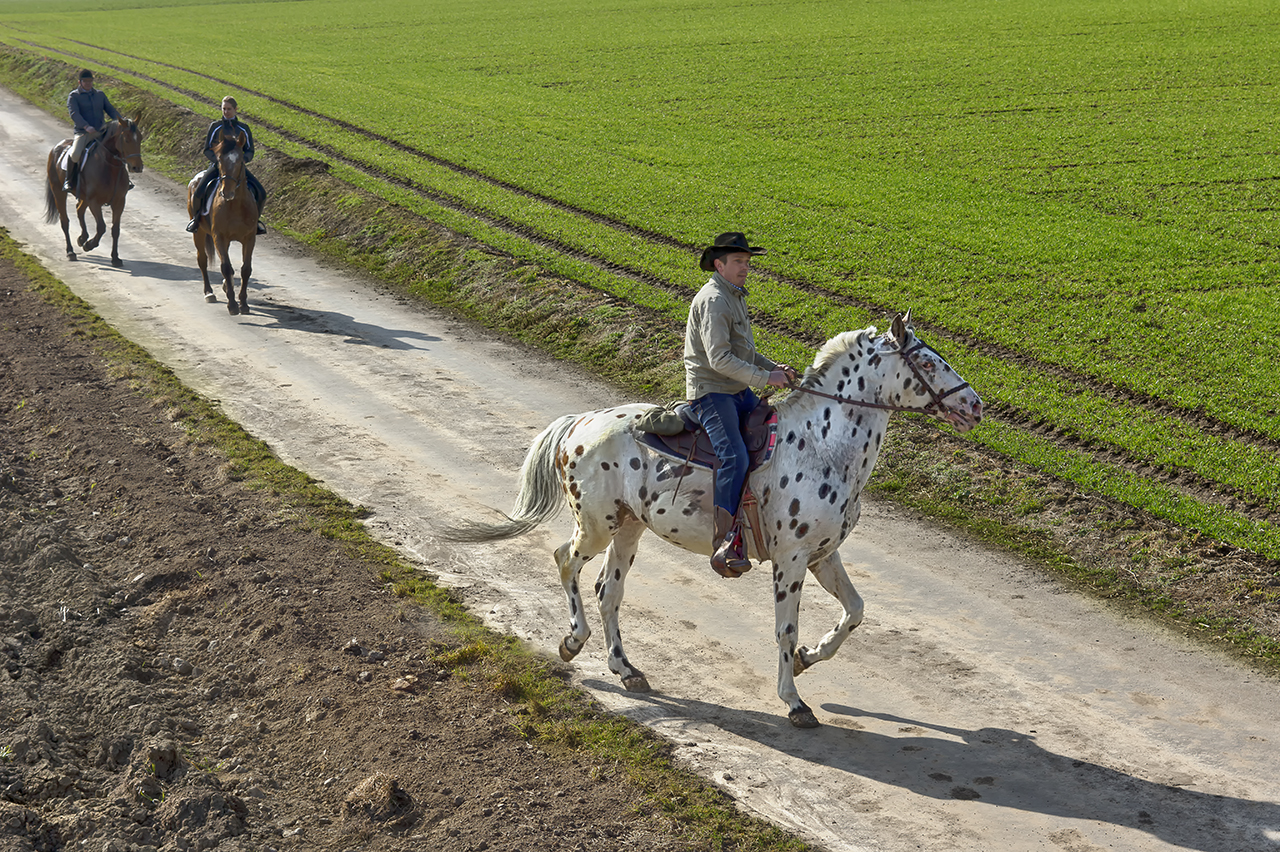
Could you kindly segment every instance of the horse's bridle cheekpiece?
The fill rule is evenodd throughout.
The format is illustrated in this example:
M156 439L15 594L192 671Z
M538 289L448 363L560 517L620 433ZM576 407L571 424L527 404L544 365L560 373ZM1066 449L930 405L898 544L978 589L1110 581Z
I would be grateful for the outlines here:
M903 357L908 367L921 385L928 393L931 399L929 403L922 407L905 406L852 399L807 388L797 384L791 385L789 389L830 399L842 403L862 407L893 411L924 413L931 413L942 408L943 400L952 395L971 387L967 381L944 392L940 393L927 381L913 361L911 356L923 349L932 353L940 360L945 360L930 346L917 338L916 344L909 349L904 349L899 341L897 348L888 354L897 354Z

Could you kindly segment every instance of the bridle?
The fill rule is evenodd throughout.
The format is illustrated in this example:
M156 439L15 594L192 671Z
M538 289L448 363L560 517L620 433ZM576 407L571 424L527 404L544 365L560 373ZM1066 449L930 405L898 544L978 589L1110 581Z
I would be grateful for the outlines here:
M940 361L944 360L936 350L917 339L916 344L909 349L905 349L900 345L895 349L885 354L902 356L911 372L930 396L930 401L923 407L905 406L852 399L807 388L797 384L788 385L793 390L826 398L845 404L882 410L933 414L941 409L944 399L971 386L967 381L955 387L940 393L932 387L915 364L911 356L923 349L933 354Z
M109 155L111 159L120 164L126 166L129 159L136 158L141 160L142 156L140 152L127 154L121 154L116 147L116 137L123 133L123 130L118 129L110 138L102 140L102 146L105 153ZM113 147L106 146L109 141Z

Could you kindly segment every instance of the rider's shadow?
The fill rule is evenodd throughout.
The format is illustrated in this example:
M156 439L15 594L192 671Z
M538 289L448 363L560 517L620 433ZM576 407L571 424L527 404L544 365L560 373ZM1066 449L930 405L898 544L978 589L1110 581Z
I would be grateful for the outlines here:
M634 700L651 704L653 712L634 713L650 721L661 717L709 719L728 732L791 756L939 800L968 800L1073 820L1098 821L1148 833L1176 847L1211 852L1280 849L1280 804L1199 792L1150 780L1041 748L1032 732L1025 733L999 728L956 728L828 703L823 710L853 719L878 719L898 724L897 735L829 726L802 732L792 732L785 716L738 710L693 699L661 695L627 693ZM620 692L619 684L592 679L589 688Z
M255 302L251 304L251 310L258 315L270 318L270 322L262 324L262 328L305 332L339 336L344 343L400 350L416 350L425 348L406 341L415 341L423 343L440 342L442 338L412 329L388 329L380 326L358 321L352 316L335 312L296 308L277 302L263 304Z

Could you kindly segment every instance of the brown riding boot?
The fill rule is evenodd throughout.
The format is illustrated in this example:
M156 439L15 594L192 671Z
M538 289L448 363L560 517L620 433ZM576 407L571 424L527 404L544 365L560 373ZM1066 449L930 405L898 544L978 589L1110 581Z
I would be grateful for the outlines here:
M715 528L713 536L713 544L715 548L710 560L712 569L725 578L736 578L751 569L751 563L744 556L736 542L738 535L733 523L734 517L726 510L718 506L715 509Z

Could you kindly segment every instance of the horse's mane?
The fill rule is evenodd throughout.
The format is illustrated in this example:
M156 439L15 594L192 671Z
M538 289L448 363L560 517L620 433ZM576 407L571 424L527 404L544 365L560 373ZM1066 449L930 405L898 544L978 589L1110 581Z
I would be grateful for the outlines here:
M869 326L863 329L843 332L831 338L819 349L812 364L805 372L800 386L806 388L816 388L826 373L836 361L864 340L874 337L877 333L876 326ZM801 394L793 393L775 405L781 409L801 397Z

